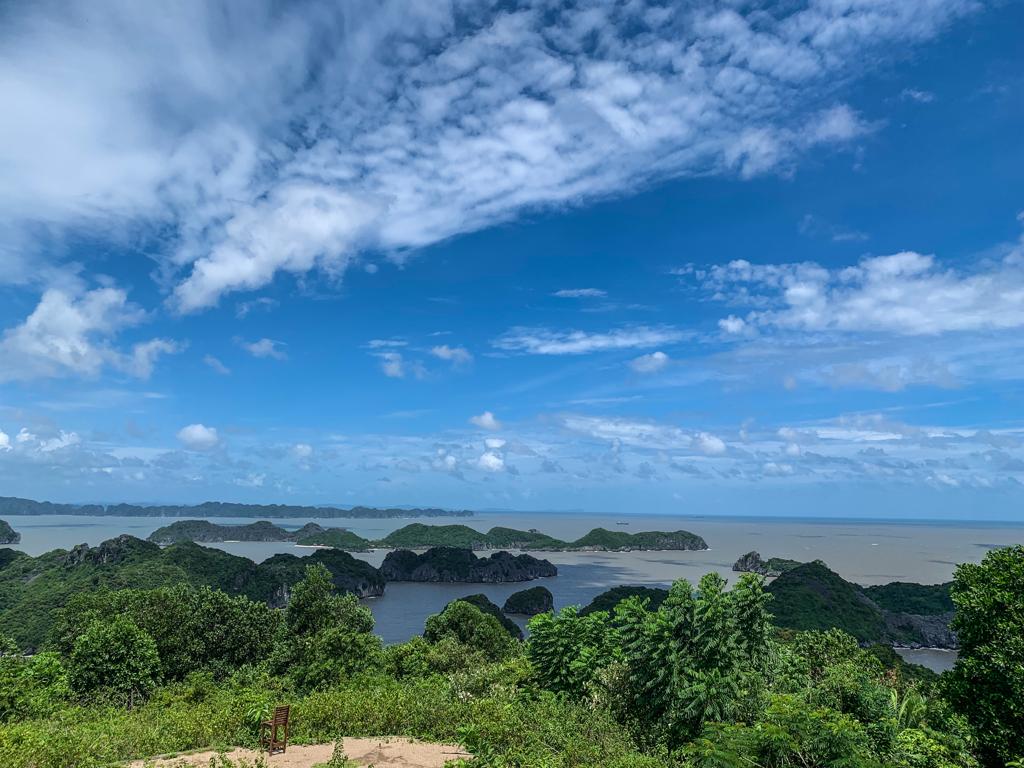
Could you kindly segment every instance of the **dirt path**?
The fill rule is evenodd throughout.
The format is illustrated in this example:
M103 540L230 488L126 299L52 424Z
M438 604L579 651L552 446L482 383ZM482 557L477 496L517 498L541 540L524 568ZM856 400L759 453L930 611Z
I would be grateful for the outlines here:
M343 743L346 755L360 766L379 768L442 768L446 762L470 756L460 746L452 745L417 742L401 738L344 738ZM311 746L289 746L286 753L267 758L263 752L268 768L311 768L314 764L326 762L332 755L333 743ZM208 768L210 761L218 753L210 751L174 758L156 760L151 762L137 761L130 763L130 768ZM251 765L259 755L251 750L237 749L225 754L234 761L246 759Z

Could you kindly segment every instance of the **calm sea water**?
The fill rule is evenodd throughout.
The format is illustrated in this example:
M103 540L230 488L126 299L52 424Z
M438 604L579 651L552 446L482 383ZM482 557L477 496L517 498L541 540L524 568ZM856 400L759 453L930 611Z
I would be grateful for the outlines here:
M711 549L702 552L540 553L558 566L559 576L521 584L388 584L385 596L367 601L376 618L378 632L386 642L399 642L421 632L426 618L457 597L481 592L500 605L513 592L542 583L554 593L556 608L574 604L585 604L609 587L622 584L664 586L681 577L695 582L712 570L732 580L731 564L742 554L755 549L763 555L802 560L821 559L846 579L869 586L898 580L934 583L950 580L957 562L977 562L992 548L1024 542L1024 526L999 523L855 521L847 520L662 516L621 516L554 513L481 513L473 517L418 520L435 524L463 523L484 531L496 524L521 529L535 528L562 539L575 539L595 527L631 531L687 529L704 537ZM9 523L23 535L19 548L34 555L57 548L68 548L79 543L94 545L124 532L142 538L172 520L156 518L54 516L7 517ZM411 521L400 519L312 519L324 526L343 526L366 538L379 538ZM287 543L234 543L210 545L259 562L281 551L306 556L314 550ZM926 651L906 651L903 656L939 670L951 666L955 653ZM311 520L287 519L272 521L292 530ZM385 551L355 555L379 566ZM221 518L214 521L225 524L253 522L249 519Z

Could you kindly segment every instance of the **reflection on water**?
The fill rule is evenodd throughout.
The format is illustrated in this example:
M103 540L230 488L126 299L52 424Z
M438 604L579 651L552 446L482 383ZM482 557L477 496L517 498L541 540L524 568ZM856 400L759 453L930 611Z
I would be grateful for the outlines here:
M907 662L920 665L939 673L952 669L957 659L957 652L953 650L933 649L928 648L916 649L897 648L896 652Z
M712 549L702 552L570 553L534 553L557 564L559 576L527 583L490 585L474 584L389 584L385 596L367 602L377 618L378 632L389 642L403 640L422 631L424 619L456 597L482 592L499 605L513 592L541 583L553 592L556 607L586 603L609 587L622 584L664 586L681 577L695 583L705 573L714 571L732 580L731 564L741 555L756 548L763 556L803 560L821 559L846 579L866 585L900 581L935 583L950 580L956 562L979 562L989 548L1024 542L1024 527L1003 524L811 520L636 515L630 517L629 532L686 529L703 536ZM18 548L32 555L85 542L94 545L124 532L142 538L172 519L125 517L44 516L9 516L7 520L23 537ZM474 517L416 520L436 524L463 523L484 531L494 526L534 529L571 541L598 526L613 530L622 516L544 513L482 513ZM379 538L413 520L399 519L279 519L271 521L293 530L310 521L329 527L346 527L367 538ZM210 545L259 562L281 551L303 556L315 551L288 543L236 542ZM933 664L952 663L944 652L908 651ZM384 559L384 551L356 555L376 566ZM214 522L232 524L254 522L248 518L218 518Z

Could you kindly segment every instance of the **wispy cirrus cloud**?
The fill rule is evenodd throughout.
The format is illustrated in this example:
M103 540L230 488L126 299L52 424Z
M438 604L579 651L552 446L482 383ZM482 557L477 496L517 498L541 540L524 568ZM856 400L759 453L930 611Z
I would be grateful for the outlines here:
M631 326L604 332L588 332L576 330L561 331L544 328L515 327L493 341L494 346L502 351L539 355L580 355L606 351L614 351L649 348L679 341L687 337L683 331L670 327Z
M890 52L928 39L978 5L968 0L764 3L735 7L716 3L567 6L556 10L539 1L516 5L371 3L182 2L156 15L138 3L36 3L7 10L1 46L8 110L17 117L0 125L0 206L8 220L2 230L30 245L38 230L85 230L116 238L159 232L160 256L176 309L189 313L214 305L226 293L258 289L282 272L301 276L312 269L337 278L370 246L402 259L409 250L513 218L523 211L620 194L665 177L716 174L747 176L787 169L815 146L848 144L871 130L872 123L832 96L837 84L888 58Z

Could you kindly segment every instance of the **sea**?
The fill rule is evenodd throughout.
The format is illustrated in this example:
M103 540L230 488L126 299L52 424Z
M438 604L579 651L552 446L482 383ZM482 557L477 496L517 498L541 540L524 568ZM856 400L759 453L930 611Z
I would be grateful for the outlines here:
M457 598L481 592L500 606L512 592L542 584L553 592L556 609L570 605L586 605L598 594L616 585L667 586L681 577L696 583L703 574L714 571L731 580L737 576L730 568L739 556L754 549L764 556L805 561L819 559L846 579L866 586L902 580L937 584L951 579L957 563L979 562L990 549L1024 542L1024 525L1001 522L862 520L847 519L646 515L621 516L579 513L482 512L468 517L418 518L414 521L433 524L461 523L485 531L493 526L538 530L564 540L576 539L596 527L630 532L684 529L704 537L710 549L698 552L553 552L535 553L557 565L559 575L524 583L488 584L444 584L388 583L384 596L365 601L375 615L377 633L388 643L401 642L421 632L426 618ZM23 536L16 548L33 555L86 542L90 546L124 533L142 538L178 518L45 515L37 516L7 516L7 521ZM340 519L292 518L270 520L288 530L312 521L327 527L345 527L366 538L377 539L415 520L407 518ZM227 542L209 545L258 562L280 552L304 556L316 550L289 543ZM905 659L942 672L955 663L955 652L932 649L898 649ZM387 551L353 554L378 567ZM219 524L253 523L253 518L215 518Z

